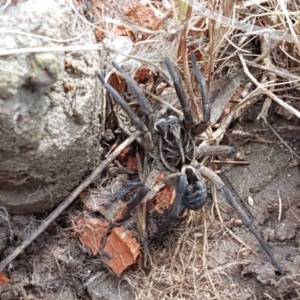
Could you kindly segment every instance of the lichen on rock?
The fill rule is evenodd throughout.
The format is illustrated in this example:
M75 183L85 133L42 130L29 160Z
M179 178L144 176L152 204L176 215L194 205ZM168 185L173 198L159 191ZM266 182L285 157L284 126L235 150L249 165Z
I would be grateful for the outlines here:
M99 143L101 135L99 121L102 100L95 93L96 84L93 65L99 61L98 53L82 51L74 53L55 52L35 53L26 53L0 57L0 205L17 212L28 213L48 209L60 202L94 167L100 156ZM63 43L61 41L74 39L73 25L74 11L62 0L54 0L43 2L29 0L9 5L2 14L0 21L0 27L5 34L0 35L0 49L9 49L39 47L64 46L71 45L70 41ZM78 19L75 35L81 37L76 40L77 44L95 43L94 36L91 31L81 36L81 32L86 29L86 25ZM64 68L67 61L71 68ZM71 89L65 88L68 83Z

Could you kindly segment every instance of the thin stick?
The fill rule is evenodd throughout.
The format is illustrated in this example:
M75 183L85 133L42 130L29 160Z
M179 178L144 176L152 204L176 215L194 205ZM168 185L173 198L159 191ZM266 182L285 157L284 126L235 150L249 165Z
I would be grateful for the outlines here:
M15 49L1 50L0 52L0 56L15 55L15 54L34 53L57 52L76 51L99 51L102 47L101 45L97 44L86 44L88 45L83 45L63 46L57 46L41 47L37 47L23 48Z
M251 164L247 161L242 161L226 160L213 160L210 162L214 163L227 164L244 165L248 165Z
M250 73L245 61L242 55L240 54L239 53L239 57L243 66L244 71L245 73L256 86L265 94L280 105L287 110L300 119L300 112L282 100L273 93L266 88L256 80L252 74Z
M203 246L203 252L202 257L203 263L203 267L205 271L205 277L208 277L208 280L213 290L215 295L217 294L216 288L210 275L210 272L208 272L208 265L206 257L207 258L209 249L208 245L207 230L207 225L206 220L204 207L202 208L203 218L204 231Z
M284 140L277 132L269 123L265 118L264 120L265 124L269 127L279 140L283 143L286 148L290 151L291 155L294 155L299 161L300 159L300 158L296 153Z
M295 80L296 82L299 81L300 81L300 77L291 73L288 71L278 67L275 67L273 64L272 68L268 67L269 66L264 66L258 63L253 62L248 60L245 60L246 64L250 66L274 73L279 76L285 79L287 79L291 81Z
M253 60L254 63L258 63L266 57L272 52L278 48L282 43L282 42L283 41L279 40L277 41L270 46L261 54ZM264 37L267 38L269 37Z
M0 11L3 11L11 4L11 0L7 0L5 4L0 8Z
M27 238L9 255L5 259L1 261L0 266L0 272L10 263L21 253L23 252L25 248L29 245L50 225L77 197L82 191L92 183L111 162L127 147L141 135L141 131L137 131L130 136L110 155L103 161L98 166L78 187L74 189L68 197L60 204L57 207L31 235Z
M280 191L279 190L277 191L278 195L279 206L278 221L280 222L281 221L282 209L282 200L280 196Z
M181 118L182 118L183 120L184 116L181 110L178 109L171 104L157 96L150 92L145 89L143 89L143 92L150 96L156 101L169 108L174 112Z

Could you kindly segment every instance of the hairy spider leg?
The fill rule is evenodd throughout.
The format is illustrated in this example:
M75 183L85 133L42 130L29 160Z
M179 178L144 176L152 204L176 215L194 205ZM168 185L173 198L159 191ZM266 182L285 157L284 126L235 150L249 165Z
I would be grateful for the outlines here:
M204 166L199 165L195 167L198 168L200 172L203 176L211 181L216 187L218 191L222 192L222 193L227 201L234 209L247 228L251 231L258 241L264 250L270 258L273 265L276 268L280 275L284 275L285 273L275 258L271 250L267 244L254 226L251 220L239 205L231 192L227 187L220 177L214 172L208 168Z
M144 95L141 89L134 79L131 78L117 63L113 61L112 64L123 77L126 81L130 91L137 100L141 106L144 110L144 112L146 119L146 125L149 131L153 134L155 118L155 114L151 105L148 100Z
M180 212L182 200L187 184L187 178L185 174L174 174L174 178L168 177L174 180L175 176L176 175L177 183L178 184L175 184L176 193L176 197L174 202L170 213L166 220L159 226L157 239L158 243L162 243L162 237L167 227L172 221L178 217ZM170 185L174 185L174 182L173 184Z
M145 148L146 150L150 150L154 147L151 133L143 122L136 114L131 108L128 104L111 85L105 82L105 80L101 74L99 73L101 72L96 72L96 76L98 77L100 81L103 85L105 89L109 92L116 102L125 112L137 128L138 129L143 133L143 136L139 139L141 139L141 143Z
M151 196L149 192L154 190L154 187L159 185L156 185L156 181L161 172L160 170L153 168L150 172L147 177L145 183L142 184L142 188L139 191L135 197L131 202L128 207L125 216L122 218L124 219L128 218L131 212L138 204L142 202L142 200L146 198L145 197L150 195ZM157 192L162 188L161 186Z
M211 114L209 101L207 84L204 78L200 69L198 68L196 58L193 52L191 54L193 68L196 75L197 80L200 85L201 96L202 100L203 120L200 122L196 123L193 115L191 107L189 103L189 99L182 86L182 82L169 59L170 58L165 58L164 62L170 74L179 100L184 114L186 126L191 129L194 134L199 134L205 131L209 123Z
M140 190L133 200L131 202L128 207L126 212L123 218L123 220L125 220L129 217L131 212L145 197L149 192L151 190L148 186L144 185Z
M198 67L197 64L196 58L194 52L192 52L191 55L192 65L198 82L200 86L201 97L202 101L203 119L202 121L197 124L195 124L195 127L191 130L196 134L204 132L207 127L211 117L211 107L209 101L208 94L208 90L206 81L204 78L202 73Z
M189 104L188 97L184 90L182 86L182 83L175 70L169 58L165 58L164 60L164 64L165 64L171 77L176 93L181 105L185 119L185 124L186 122L187 127L189 127L193 126L195 122L194 121L193 114L191 108Z

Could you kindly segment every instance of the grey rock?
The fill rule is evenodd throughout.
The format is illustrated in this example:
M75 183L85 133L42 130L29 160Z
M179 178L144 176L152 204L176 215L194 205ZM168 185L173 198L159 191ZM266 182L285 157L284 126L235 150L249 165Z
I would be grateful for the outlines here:
M100 63L98 52L81 51L72 53L56 52L20 54L0 57L0 205L16 212L25 213L34 212L50 208L58 203L92 170L99 159L101 150L99 145L101 134L99 122L102 99L96 96L96 82L93 66ZM15 6L12 2L2 13L0 20L0 50L36 47L77 45L96 43L91 29L73 42L61 42L72 39L86 29L86 25L81 21L77 21L77 27L74 27L74 12L64 0L38 1L21 1ZM65 70L66 61L71 67ZM48 38L36 37L40 35Z

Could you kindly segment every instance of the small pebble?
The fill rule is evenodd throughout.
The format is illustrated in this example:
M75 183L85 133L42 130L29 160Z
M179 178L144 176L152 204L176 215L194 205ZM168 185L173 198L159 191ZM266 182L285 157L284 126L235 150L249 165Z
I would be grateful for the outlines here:
M241 161L245 160L245 152L241 151L238 151L235 156L236 158L236 160Z
M129 131L134 132L136 131L136 127L135 126L131 126L130 128L129 126Z
M239 219L234 219L233 222L234 225L237 226L242 226L243 225L243 221Z
M250 256L248 255L252 252L248 249L246 248L243 248L240 252L240 253L244 258L248 256Z

